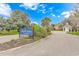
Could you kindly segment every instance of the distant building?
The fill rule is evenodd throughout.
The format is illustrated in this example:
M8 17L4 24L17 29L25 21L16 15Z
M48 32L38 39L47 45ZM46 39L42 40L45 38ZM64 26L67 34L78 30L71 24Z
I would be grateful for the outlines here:
M62 30L62 26L61 28L60 24L58 24L54 26L54 30Z
M66 23L63 28L63 31L66 32L71 32L72 31L72 27L73 26L69 25L69 23Z

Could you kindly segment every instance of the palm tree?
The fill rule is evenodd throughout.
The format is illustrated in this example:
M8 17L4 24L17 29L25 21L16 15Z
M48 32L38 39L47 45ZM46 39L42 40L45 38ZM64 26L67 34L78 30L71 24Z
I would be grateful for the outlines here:
M52 21L50 18L46 17L43 19L42 20L42 26L45 26L43 27L48 26L49 26L51 21Z
M42 25L45 29L46 27L47 32L50 32L50 23L52 20L50 18L46 17L43 19L42 20Z

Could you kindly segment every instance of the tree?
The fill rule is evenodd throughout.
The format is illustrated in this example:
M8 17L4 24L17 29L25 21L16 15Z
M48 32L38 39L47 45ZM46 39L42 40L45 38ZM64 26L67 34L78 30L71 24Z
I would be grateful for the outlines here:
M43 19L42 19L41 23L42 21L42 26L47 29L45 30L48 32L52 31L51 30L50 25L51 27L50 23L52 20L50 18L46 17Z
M64 20L63 22L64 26L66 23L70 23L68 24L72 26L72 31L76 31L79 30L79 29L76 28L79 28L79 10L77 10L77 7L73 12L69 17L69 18Z
M36 37L43 38L47 36L47 34L46 29L36 24L32 23L33 35L33 40L35 36Z
M20 10L16 10L11 13L11 18L12 18L14 23L17 25L21 25L22 26L23 25L30 26L30 22L28 18L28 15L27 15L21 11Z
M6 19L5 19L2 17L0 17L0 27L2 27L2 30L5 30L6 24Z
M54 30L56 30L54 28L55 24L51 24L51 29Z
M52 20L50 18L46 17L43 19L42 20L42 26L46 27L50 25L50 23Z
M13 21L13 23L17 25L18 27L19 35L20 37L20 28L24 26L29 27L30 27L30 22L28 18L28 15L19 10L16 10L11 13L11 17Z

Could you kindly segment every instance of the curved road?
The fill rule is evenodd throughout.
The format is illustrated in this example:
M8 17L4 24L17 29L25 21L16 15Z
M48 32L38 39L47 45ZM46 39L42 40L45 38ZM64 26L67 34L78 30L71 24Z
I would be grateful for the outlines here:
M18 56L16 55L23 56L61 56L65 55L63 56L75 55L79 55L79 36L76 36L68 34L61 32L53 32L52 35L51 35L44 39L42 39L33 43L27 44L23 46L11 49L8 49L10 50L0 52L0 55L3 55L6 56L4 55L9 56Z

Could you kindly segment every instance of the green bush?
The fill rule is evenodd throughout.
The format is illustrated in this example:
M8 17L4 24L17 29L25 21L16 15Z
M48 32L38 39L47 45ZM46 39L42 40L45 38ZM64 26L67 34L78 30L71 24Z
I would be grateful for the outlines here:
M46 30L47 29L42 28L40 29L41 35L43 38L47 36L48 34Z
M4 31L0 31L0 36L7 35L13 35L18 34L18 31L17 30L13 30L9 31L3 30Z
M51 32L51 28L50 27L44 28L46 27L41 27L38 25L34 24L34 33L33 31L34 35L34 40L38 40L39 39L44 38L50 34Z
M45 38L47 35L47 31L43 28L39 28L39 30L37 31L35 31L35 36L41 38Z

